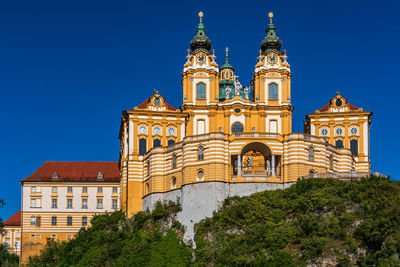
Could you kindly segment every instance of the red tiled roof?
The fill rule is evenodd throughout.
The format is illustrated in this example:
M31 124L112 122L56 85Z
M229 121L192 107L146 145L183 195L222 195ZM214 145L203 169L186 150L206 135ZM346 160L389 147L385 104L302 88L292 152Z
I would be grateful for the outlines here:
M96 182L100 181L109 182L120 182L120 173L118 165L118 162L59 162L47 161L37 170L33 174L26 178L20 181L23 182L42 182L49 181L56 182L54 181L63 182ZM102 180L96 179L100 171L104 177ZM58 178L52 178L54 173L57 173Z
M349 108L352 110L358 110L359 108L349 103L348 104Z
M320 109L319 111L328 111L329 109L330 103L327 104Z
M8 226L21 226L21 210L18 211L3 223L5 224L3 225Z
M138 108L143 109L145 109L146 108L149 101L150 101L150 97L149 99L145 100L143 103L138 106Z
M150 97L138 106L139 109L146 109L151 97ZM164 102L168 110L175 111L177 110L171 105L164 100Z

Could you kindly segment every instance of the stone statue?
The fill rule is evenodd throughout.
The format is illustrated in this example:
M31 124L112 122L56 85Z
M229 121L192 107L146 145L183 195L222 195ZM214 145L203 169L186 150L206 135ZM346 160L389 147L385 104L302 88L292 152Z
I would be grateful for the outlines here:
M238 76L234 75L234 82L235 92L235 96L238 95L240 95L240 91L243 87L240 83L238 79L237 80Z
M232 89L229 85L227 88L226 86L226 92L225 90L226 98L228 101L230 98L231 93Z
M271 175L271 165L270 160L267 160L266 163L266 170L268 175Z
M248 165L248 167L252 167L253 165L253 159L250 155L247 159Z
M249 100L250 87L244 87L244 92L246 101L247 100Z

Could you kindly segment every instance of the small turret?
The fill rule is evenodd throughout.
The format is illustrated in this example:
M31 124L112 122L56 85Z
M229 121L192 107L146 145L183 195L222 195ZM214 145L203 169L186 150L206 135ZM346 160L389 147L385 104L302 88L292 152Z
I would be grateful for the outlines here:
M225 63L221 66L220 71L219 92L219 101L222 102L228 99L230 99L234 97L234 70L233 66L229 63L229 50L227 46L225 50L226 52L226 58ZM228 94L227 96L227 92L228 90Z
M263 53L264 52L271 50L274 50L279 51L281 47L282 43L282 42L276 34L276 28L272 22L273 14L271 11L268 15L270 19L270 22L266 30L267 35L263 41L262 42L260 47Z

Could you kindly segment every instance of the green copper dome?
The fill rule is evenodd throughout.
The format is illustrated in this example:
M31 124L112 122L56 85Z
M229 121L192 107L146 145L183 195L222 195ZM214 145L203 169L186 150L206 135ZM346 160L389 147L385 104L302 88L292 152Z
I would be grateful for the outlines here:
M271 50L274 50L279 51L281 47L282 43L282 42L276 34L276 27L272 23L272 19L273 15L271 11L269 14L270 19L270 23L267 28L266 31L267 35L263 41L262 42L260 47L262 51L263 52Z
M220 70L224 69L229 68L233 70L234 70L233 66L229 63L228 58L228 53L229 51L227 46L225 50L226 52L226 60L224 64L220 67Z
M221 70L227 68L234 69L232 65L227 61L220 67Z
M199 49L203 49L207 51L209 51L211 48L211 42L209 38L205 35L205 26L202 22L202 18L203 14L202 12L199 12L200 22L197 26L196 30L196 34L194 38L192 40L190 44L191 50L194 51L198 50Z

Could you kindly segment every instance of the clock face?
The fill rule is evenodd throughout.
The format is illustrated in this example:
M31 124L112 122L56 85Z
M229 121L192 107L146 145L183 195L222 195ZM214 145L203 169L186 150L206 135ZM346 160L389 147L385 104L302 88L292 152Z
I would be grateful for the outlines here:
M197 63L200 65L202 65L206 63L206 58L205 54L201 53L199 53L196 58Z
M267 56L267 60L269 64L274 65L278 62L278 56L275 54L270 54Z

